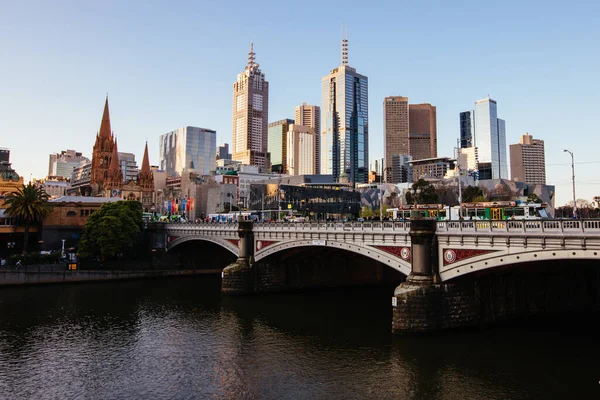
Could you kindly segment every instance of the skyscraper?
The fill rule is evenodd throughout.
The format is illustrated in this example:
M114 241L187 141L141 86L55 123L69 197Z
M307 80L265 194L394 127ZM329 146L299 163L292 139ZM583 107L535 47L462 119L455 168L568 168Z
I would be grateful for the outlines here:
M393 182L392 175L393 157L401 155L409 155L409 111L408 98L400 96L392 96L384 98L384 137L385 159L385 182Z
M287 136L287 149L286 154L287 160L286 164L287 168L286 173L290 175L311 175L315 174L315 161L316 147L315 132L312 127L291 124Z
M320 137L321 127L321 111L320 106L303 104L295 108L295 125L300 125L312 128L314 129L316 145L314 174L320 174L321 159L320 155L321 151Z
M329 75L322 78L322 109L321 174L332 174L335 182L346 181L354 185L358 183L368 183L368 78L356 72L356 70L348 65L348 41L345 37L342 41L342 50L341 65L331 71Z
M268 113L268 103L269 85L255 60L255 55L252 42L248 56L248 63L243 72L237 75L237 80L233 86L233 108L232 127L233 137L232 147L233 159L248 165L257 165L263 168L271 166L267 151Z
M477 147L478 163L479 180L492 179L508 179L508 170L506 152L505 120L497 118L497 105L496 101L490 98L475 101L475 109L471 112L464 112L460 114L461 132L461 147L465 144L469 144L469 132L471 139L470 147Z
M473 112L471 111L460 112L460 148L467 148L472 147L472 142L473 130L474 126L472 116L473 118Z
M161 135L159 140L160 162L160 168L167 172L167 176L180 176L185 168L194 168L196 172L202 175L207 175L216 168L216 131L197 127L186 126L171 132Z
M436 107L424 102L423 104L409 104L409 153L414 160L425 158L437 158L437 130ZM428 143L423 143L417 152L417 146L413 144L412 137L415 137L417 142L421 142L428 139Z
M288 119L281 120L269 123L268 128L268 151L270 155L271 167L272 172L286 173L287 169L287 136L290 125L294 124L294 120Z
M544 141L539 139L535 139L527 133L520 137L520 143L510 145L511 180L531 184L546 184L545 157Z

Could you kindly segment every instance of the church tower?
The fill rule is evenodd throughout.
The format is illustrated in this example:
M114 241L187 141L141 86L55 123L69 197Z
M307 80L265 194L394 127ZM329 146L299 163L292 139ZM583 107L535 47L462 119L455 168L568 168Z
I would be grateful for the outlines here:
M99 132L97 134L92 154L92 162L90 176L90 182L93 194L97 195L103 192L105 183L109 176L109 171L111 167L113 156L117 158L116 161L118 167L118 155L116 151L116 143L111 128L108 101L108 96L106 98L103 115Z
M137 184L140 186L142 193L141 200L144 210L150 210L154 205L154 179L153 174L150 167L147 142L146 142L143 159L142 167L138 174L138 180Z
M122 172L121 167L118 160L118 149L116 139L115 139L113 148L111 156L111 160L109 170L108 170L106 179L105 179L103 188L105 197L120 197L121 194L120 191L123 185L123 176Z

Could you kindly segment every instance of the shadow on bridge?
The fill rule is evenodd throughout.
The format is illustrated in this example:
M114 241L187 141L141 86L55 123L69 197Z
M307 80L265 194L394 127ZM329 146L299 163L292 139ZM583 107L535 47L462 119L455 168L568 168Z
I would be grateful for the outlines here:
M532 262L480 271L472 274L457 278L451 282L465 293L474 293L481 323L497 323L530 321L534 319L542 321L548 318L561 318L574 315L596 315L600 309L600 269L596 260L557 260Z
M332 287L367 286L385 285L393 288L403 282L405 278L403 274L387 265L362 255L342 249L314 246L297 247L269 255L255 264L259 276L258 287L259 291L301 290Z
M236 256L228 250L218 244L211 242L199 240L194 240L181 243L174 247L166 253L167 261L181 269L190 270L198 270L215 271L215 273L219 273L228 265L236 260Z

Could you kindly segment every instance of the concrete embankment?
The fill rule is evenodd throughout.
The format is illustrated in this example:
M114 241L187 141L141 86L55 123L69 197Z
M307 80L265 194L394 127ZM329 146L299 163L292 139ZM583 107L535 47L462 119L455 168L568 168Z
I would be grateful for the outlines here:
M197 275L220 274L222 270L171 270L105 271L96 270L92 271L87 270L83 271L30 271L4 271L0 270L0 287L20 285L54 284L59 283L71 283L92 282L122 280L133 279L147 279Z

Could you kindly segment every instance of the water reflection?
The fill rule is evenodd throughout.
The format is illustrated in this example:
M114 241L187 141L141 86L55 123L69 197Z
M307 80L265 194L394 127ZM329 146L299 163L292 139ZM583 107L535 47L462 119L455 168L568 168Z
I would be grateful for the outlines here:
M514 328L502 327L421 337L395 337L390 334L392 288L344 290L231 298L221 298L219 277L203 277L148 281L1 289L0 294L0 398L242 398L246 399L291 398L398 398L429 399L584 398L598 395L598 368L595 364L600 354L595 328L575 325L583 319L557 321L548 326Z

